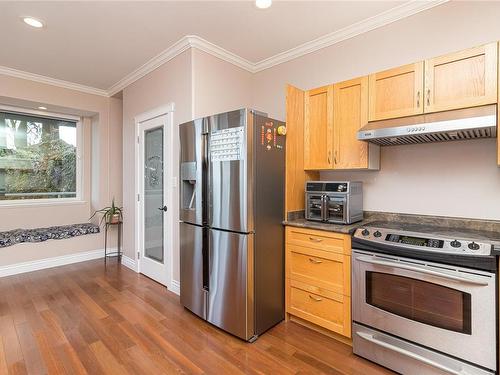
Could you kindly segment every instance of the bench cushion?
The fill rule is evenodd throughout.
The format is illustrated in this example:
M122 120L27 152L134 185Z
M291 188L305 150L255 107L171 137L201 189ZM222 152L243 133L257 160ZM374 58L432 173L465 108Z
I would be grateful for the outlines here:
M99 233L100 231L99 226L91 223L83 223L81 224L74 224L62 226L57 226L45 228L27 229L17 229L9 231L0 232L0 248L14 245L19 243L32 242L42 242L51 239L65 239L83 235Z

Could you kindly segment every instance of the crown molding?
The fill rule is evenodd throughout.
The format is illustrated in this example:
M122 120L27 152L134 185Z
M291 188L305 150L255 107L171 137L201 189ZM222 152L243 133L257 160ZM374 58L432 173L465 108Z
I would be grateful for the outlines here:
M174 44L138 68L108 89L108 95L112 96L134 82L148 74L190 48L195 48L205 52L241 68L253 73L255 64L200 37L195 35L186 35Z
M0 74L12 77L24 79L37 82L59 87L63 88L96 95L108 97L108 90L105 90L92 87L71 82L40 75L19 70L3 66L0 66Z
M190 36L185 36L168 48L126 76L108 89L108 95L112 96L122 90L126 87L159 67L177 56L191 47L190 44Z
M333 45L362 34L387 25L397 21L448 2L450 0L433 0L429 1L413 0L379 14L356 23L293 48L258 62L254 64L254 72L258 72L286 62Z
M188 36L189 42L191 48L195 48L205 52L241 68L250 72L255 73L255 63L243 58L236 54L229 51L198 36L194 35Z
M256 73L261 71L333 45L354 37L448 2L450 0L412 0L408 2L379 14L308 42L255 63L243 58L196 35L186 35L174 44L139 67L106 90L96 88L26 72L6 67L0 66L0 74L21 78L96 95L111 97L129 85L153 71L190 48L196 48L252 73Z

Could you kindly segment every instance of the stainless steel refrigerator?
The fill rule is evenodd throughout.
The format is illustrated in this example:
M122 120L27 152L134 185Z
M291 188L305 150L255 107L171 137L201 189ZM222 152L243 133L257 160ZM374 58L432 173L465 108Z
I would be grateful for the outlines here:
M180 221L180 300L183 305L197 315L218 327L247 341L252 341L284 318L284 233L282 223L284 208L285 141L277 129L285 124L269 118L253 110L241 109L196 120L180 125Z

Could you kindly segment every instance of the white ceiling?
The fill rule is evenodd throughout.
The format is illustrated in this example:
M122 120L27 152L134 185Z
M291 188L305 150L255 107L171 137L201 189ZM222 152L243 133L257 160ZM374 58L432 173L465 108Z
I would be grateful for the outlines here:
M406 1L276 1L268 10L258 10L252 1L222 1L116 2L50 2L46 1L26 2L0 2L0 65L11 68L101 89L107 89L139 67L186 35L197 35L253 63L266 59L317 38L379 15L401 5ZM19 17L28 15L43 20L47 27L39 30L26 26Z

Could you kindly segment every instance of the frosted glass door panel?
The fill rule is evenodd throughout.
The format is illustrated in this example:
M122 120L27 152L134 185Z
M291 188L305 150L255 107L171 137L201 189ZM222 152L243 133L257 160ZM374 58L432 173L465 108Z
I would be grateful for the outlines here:
M164 203L163 199L164 195L163 188L164 184L163 177L163 127L145 131L144 144L144 158L145 162L144 181L144 197L145 201L144 208L144 216L145 220L144 227L144 252L145 256L158 262L164 263L164 251L163 247L164 241L163 236L164 230Z

